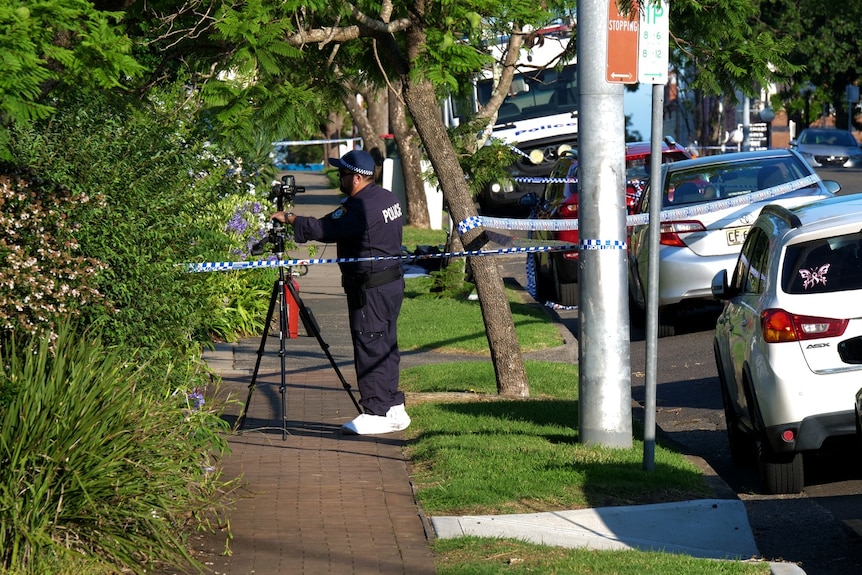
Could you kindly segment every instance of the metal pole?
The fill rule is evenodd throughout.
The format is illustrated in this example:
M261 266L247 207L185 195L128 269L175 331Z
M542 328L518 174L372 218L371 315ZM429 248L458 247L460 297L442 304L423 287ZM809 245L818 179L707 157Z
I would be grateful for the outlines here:
M581 173L579 187L580 221L580 255L579 344L580 360L579 383L579 440L586 444L596 444L614 448L630 448L632 443L631 400L631 368L626 266L625 189L625 126L622 85L606 81L608 20L609 0L585 0L578 3L578 69L580 100L579 159Z
M660 228L659 224L662 199L661 170L661 156L663 128L664 85L655 84L652 91L650 186L650 223L648 239L649 245L648 272L646 331L644 439L644 457L643 466L646 471L654 471L655 464L656 416L658 315Z

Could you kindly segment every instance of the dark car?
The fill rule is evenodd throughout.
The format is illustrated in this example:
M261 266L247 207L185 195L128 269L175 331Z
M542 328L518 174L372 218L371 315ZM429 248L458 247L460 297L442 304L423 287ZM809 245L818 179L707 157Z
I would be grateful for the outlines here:
M569 151L561 156L554 165L541 197L525 198L525 203L533 203L532 217L543 219L578 219L578 195L579 165L575 151ZM563 252L538 253L532 255L535 274L535 298L540 301L553 301L565 306L578 305L578 251ZM635 142L626 144L626 205L630 214L633 210L649 176L651 149L650 142ZM662 143L662 162L666 163L691 158L690 152L667 136ZM533 238L549 242L561 242L577 244L579 238L577 230L549 231L534 232Z

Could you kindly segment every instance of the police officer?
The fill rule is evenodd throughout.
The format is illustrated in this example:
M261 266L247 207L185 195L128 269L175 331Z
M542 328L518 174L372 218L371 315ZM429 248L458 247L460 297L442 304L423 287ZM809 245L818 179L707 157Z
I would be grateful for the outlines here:
M364 258L390 258L340 263L342 282L347 299L357 381L364 413L342 426L343 431L355 434L378 434L404 430L411 422L404 406L404 394L398 389L400 357L397 341L396 325L403 298L404 284L400 259L402 247L402 210L397 198L389 191L377 186L374 181L375 162L370 154L361 150L353 150L338 158L329 158L329 164L339 169L340 189L347 197L337 209L323 218L298 216L290 212L277 212L271 217L293 226L295 240L300 243L312 240L336 244L338 259Z

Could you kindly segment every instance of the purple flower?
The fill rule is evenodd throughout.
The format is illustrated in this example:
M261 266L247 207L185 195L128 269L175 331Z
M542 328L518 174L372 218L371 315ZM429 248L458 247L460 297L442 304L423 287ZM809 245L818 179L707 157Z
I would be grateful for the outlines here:
M229 220L226 226L225 230L228 232L232 232L240 234L244 233L248 226L248 223L239 210L237 210Z
M204 406L205 402L204 397L202 393L198 391L194 391L187 395L187 399L194 409L199 410Z

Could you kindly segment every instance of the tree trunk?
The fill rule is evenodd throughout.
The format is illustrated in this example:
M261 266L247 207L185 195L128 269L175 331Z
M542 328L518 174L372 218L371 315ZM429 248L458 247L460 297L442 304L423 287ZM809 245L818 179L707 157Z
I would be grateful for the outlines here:
M390 124L399 153L404 181L407 215L407 224L422 229L429 229L431 224L424 184L421 175L421 155L419 147L419 136L415 129L409 125L405 108L401 95L390 89L389 94L389 104ZM434 214L434 218L441 218L442 214Z
M381 137L390 133L389 120L388 90L367 84L361 92L364 99L365 108L369 122L376 135ZM385 158L386 155L384 147L381 151Z
M350 114L355 126L363 140L364 149L372 155L378 163L378 168L375 174L375 179L379 181L382 169L382 161L385 157L385 145L383 139L377 129L372 123L366 110L359 104L354 96L350 95L346 95L341 99Z
M486 334L496 375L498 393L504 396L529 397L529 390L527 378L510 308L501 275L493 256L470 258L485 325ZM475 207L456 154L440 117L434 89L430 82L413 78L406 74L402 77L404 98L429 159L436 173L455 223L476 214ZM468 249L477 249L482 245L484 234L478 230L472 230L461 237Z
M343 127L344 119L341 113L331 111L328 115L329 122L325 128L324 136L328 139L336 139L341 138L341 134ZM337 144L332 144L326 143L323 149L323 163L327 166L327 159L331 157L335 157L339 156Z

